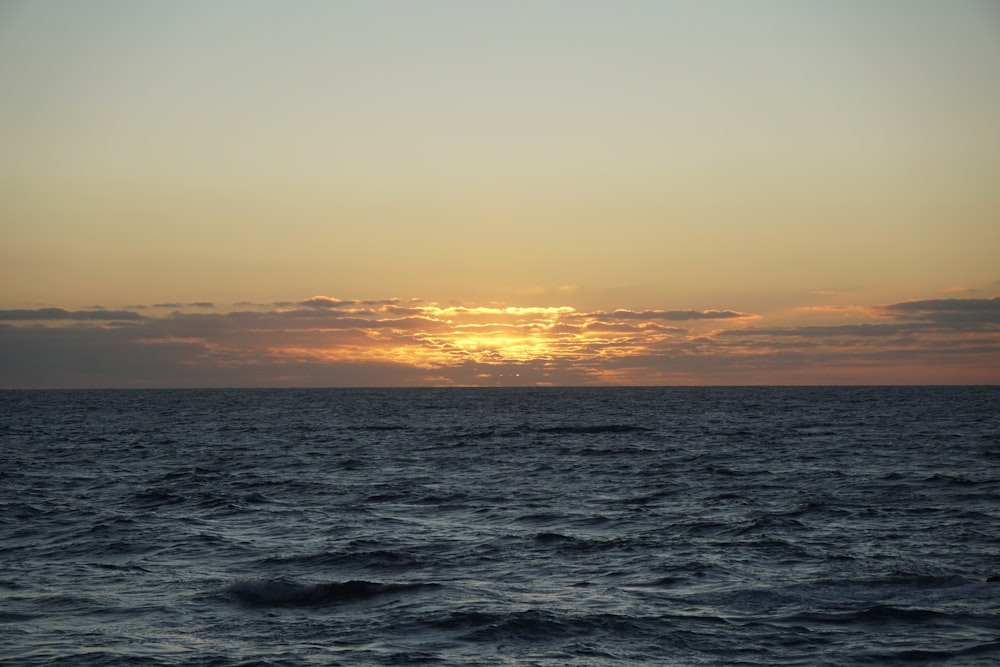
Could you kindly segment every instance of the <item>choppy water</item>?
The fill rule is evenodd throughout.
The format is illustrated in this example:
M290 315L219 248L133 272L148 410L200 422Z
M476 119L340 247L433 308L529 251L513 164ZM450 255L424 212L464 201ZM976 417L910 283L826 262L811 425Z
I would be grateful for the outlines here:
M0 660L16 664L283 665L369 664L712 665L988 664L1000 660L1000 584L986 581L1000 574L1000 387L962 388L756 388L97 391L0 392Z

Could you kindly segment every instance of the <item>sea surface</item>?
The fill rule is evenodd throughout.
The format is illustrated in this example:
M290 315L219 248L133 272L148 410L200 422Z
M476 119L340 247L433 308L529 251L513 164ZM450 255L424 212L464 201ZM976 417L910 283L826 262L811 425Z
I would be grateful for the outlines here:
M16 665L874 665L984 665L1000 663L1000 580L1000 524L1000 387L738 388L523 388L485 389L0 391L0 663Z

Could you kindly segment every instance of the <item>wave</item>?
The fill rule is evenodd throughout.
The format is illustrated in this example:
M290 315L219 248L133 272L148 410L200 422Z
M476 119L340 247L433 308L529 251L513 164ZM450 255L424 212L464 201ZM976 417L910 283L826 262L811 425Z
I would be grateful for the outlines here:
M962 663L967 664L987 664L987 661L980 661L981 658L989 658L989 664L994 664L1000 654L1000 639L971 645L954 650L930 650L908 649L893 653L880 654L872 656L872 662L882 663L897 662L934 664L968 657L977 659L975 663Z
M1000 658L997 506L1000 490L987 450L997 440L996 388L907 398L900 391L848 390L531 390L485 393L429 391L75 393L57 401L41 392L0 413L13 426L32 426L20 435L1 424L0 545L0 664L284 665L328 664L744 664L994 664ZM943 448L937 433L962 433ZM111 441L85 445L90 436Z
M344 551L307 553L287 556L268 556L257 561L260 566L332 567L354 567L370 569L398 569L416 568L426 566L427 562L410 552L384 549L375 549L362 551Z
M624 615L608 612L589 613L530 608L519 610L456 610L443 614L433 614L423 622L432 629L455 633L459 641L494 646L510 642L519 644L532 643L544 644L553 642L578 644L577 640L586 638L587 642L604 637L643 637L651 641L662 642L664 630L676 628L675 620L667 616L653 615Z
M901 607L884 604L876 604L871 606L860 609L835 613L822 613L810 612L792 615L786 620L791 621L841 625L858 623L868 625L874 625L892 623L907 623L929 625L934 621L939 620L943 622L954 622L959 619L955 615L930 609Z
M467 430L459 430L455 434L459 442L475 440L509 439L522 437L528 434L563 435L622 434L653 431L647 427L617 423L605 424L546 426L533 426L525 423L513 428L475 428ZM450 442L446 445L436 444L426 449L450 448L454 444ZM376 428L380 430L391 430L380 427L365 427L370 430Z
M644 427L626 424L610 423L612 424L602 424L583 426L566 426L546 427L533 429L536 433L553 434L594 434L617 433L629 433L646 431L650 431L651 429Z
M262 607L314 607L367 600L384 595L410 592L440 586L432 583L415 583L389 584L357 580L312 584L306 584L282 580L243 580L233 583L222 590L224 594L246 605Z
M33 620L33 619L37 618L37 615L22 613L0 611L0 623L21 623Z

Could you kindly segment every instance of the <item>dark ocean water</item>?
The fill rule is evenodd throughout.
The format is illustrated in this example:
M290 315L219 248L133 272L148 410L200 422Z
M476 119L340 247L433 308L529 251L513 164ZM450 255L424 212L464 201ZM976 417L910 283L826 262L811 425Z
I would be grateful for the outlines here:
M997 664L1000 660L1000 584L986 581L1000 574L1000 387L878 388L720 388L64 391L0 392L0 662L13 664L156 665L631 665Z

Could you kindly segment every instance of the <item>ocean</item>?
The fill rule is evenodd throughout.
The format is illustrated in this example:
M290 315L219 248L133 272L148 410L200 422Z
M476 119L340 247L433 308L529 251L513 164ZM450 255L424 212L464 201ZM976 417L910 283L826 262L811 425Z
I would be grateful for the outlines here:
M1000 387L736 387L728 388L596 388L0 391L0 662L14 665L769 665L1000 664Z

